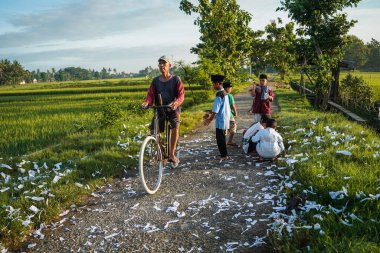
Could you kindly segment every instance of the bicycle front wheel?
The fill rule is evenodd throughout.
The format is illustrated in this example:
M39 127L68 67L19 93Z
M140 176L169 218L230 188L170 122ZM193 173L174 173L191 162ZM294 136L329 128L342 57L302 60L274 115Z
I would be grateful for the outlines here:
M162 178L163 163L161 150L159 144L156 139L152 136L148 136L143 142L140 150L139 161L139 172L141 181L144 188L148 194L153 194L157 191L160 186Z

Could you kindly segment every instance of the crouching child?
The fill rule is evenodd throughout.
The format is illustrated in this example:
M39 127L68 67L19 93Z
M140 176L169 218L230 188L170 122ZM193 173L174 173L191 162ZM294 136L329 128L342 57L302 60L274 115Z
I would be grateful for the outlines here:
M267 128L259 131L252 139L253 142L257 142L256 150L259 155L259 161L263 161L265 159L270 159L275 160L280 153L285 149L284 147L283 140L282 136L275 130L277 126L276 120L272 118L273 119L268 119L267 124Z
M260 120L261 121L254 124L245 131L244 130L242 141L242 146L244 153L248 154L249 153L254 153L256 152L256 148L257 142L253 142L252 139L259 131L265 129L267 125L268 118L267 115L263 115Z

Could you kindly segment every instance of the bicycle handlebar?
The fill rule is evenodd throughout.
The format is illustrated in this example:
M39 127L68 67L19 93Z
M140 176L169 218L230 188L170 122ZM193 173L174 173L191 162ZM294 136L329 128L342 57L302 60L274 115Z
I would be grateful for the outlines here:
M159 106L148 106L144 109L159 109L168 108L172 108L172 106L166 105L163 105Z

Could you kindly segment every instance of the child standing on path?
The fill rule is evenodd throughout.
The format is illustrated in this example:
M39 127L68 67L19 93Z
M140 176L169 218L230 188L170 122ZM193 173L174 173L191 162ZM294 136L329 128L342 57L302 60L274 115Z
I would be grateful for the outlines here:
M259 75L260 85L255 87L254 93L253 97L254 97L253 105L252 106L251 111L253 114L254 123L259 122L260 122L261 116L266 114L269 119L270 117L270 104L273 100L273 92L267 85L267 75L263 74Z
M233 95L231 94L232 88L232 83L228 81L223 83L223 87L227 94L230 106L231 114L230 122L230 126L228 131L229 133L229 137L227 143L227 145L233 146L237 146L237 144L233 143L233 139L235 132L236 134L237 126L235 118L237 117L237 113L235 101Z
M283 140L282 136L276 131L277 123L275 119L268 119L267 124L267 128L259 131L256 135L252 137L252 142L257 142L256 149L259 155L259 161L263 161L265 159L263 158L275 160L278 155L285 149L284 147Z
M227 94L223 88L223 83L224 76L220 75L211 75L211 80L213 84L213 88L217 91L212 110L212 112L204 121L204 125L209 125L211 121L215 118L216 138L218 147L220 154L220 160L227 160L228 158L226 142L226 137L225 139L227 129L229 129L230 117L230 107L228 98Z

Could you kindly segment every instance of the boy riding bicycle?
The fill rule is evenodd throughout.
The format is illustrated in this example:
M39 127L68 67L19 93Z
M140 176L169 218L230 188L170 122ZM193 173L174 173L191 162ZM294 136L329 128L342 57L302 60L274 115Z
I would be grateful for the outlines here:
M146 100L142 104L142 108L152 105L154 100L155 105L161 105L158 96L160 94L162 98L162 105L167 105L171 106L171 110L164 111L160 110L159 117L159 131L163 133L164 129L165 117L167 117L169 121L172 130L171 135L170 152L168 161L172 163L173 167L177 167L180 161L176 156L175 152L179 136L180 116L181 106L184 100L184 87L182 81L178 76L170 74L169 70L171 66L171 59L167 56L163 56L158 59L159 64L158 64L161 75L154 78L148 90ZM153 130L153 121L149 128Z

